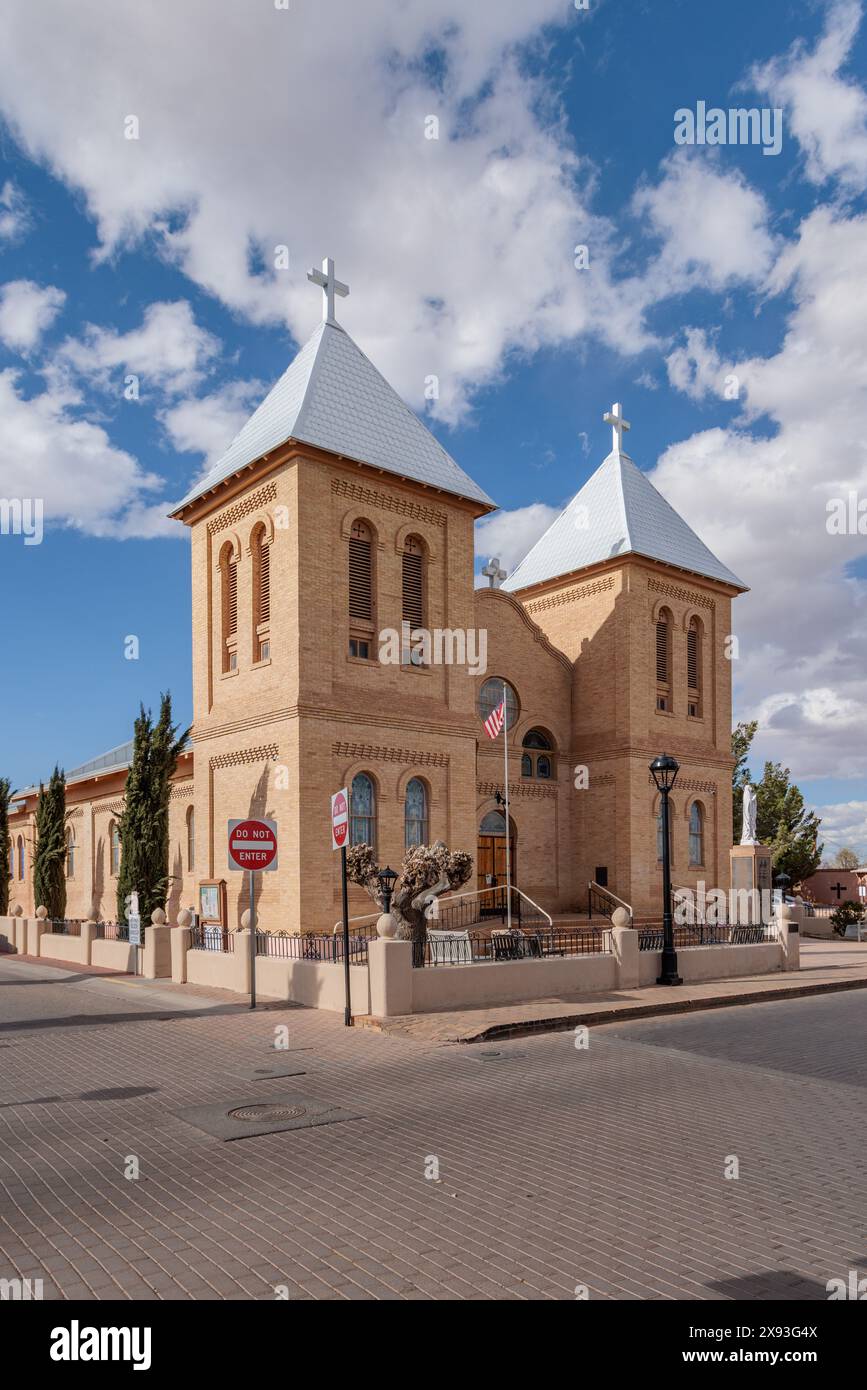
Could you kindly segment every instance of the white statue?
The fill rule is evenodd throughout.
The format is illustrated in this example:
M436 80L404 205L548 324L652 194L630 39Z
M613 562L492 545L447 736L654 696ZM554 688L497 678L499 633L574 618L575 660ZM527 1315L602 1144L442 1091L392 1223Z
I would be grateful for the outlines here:
M743 790L743 812L741 846L756 846L760 843L756 835L757 813L757 796L754 786L746 784Z

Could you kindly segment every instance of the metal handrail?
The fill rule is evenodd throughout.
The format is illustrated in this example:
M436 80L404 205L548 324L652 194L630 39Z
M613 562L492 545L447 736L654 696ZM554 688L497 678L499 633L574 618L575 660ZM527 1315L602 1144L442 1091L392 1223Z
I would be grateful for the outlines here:
M502 884L495 887L486 888L479 890L470 890L465 893L444 895L435 901L443 907L448 907L461 899L475 896L479 897L487 893L503 893L506 889L506 885ZM553 928L553 918L537 903L516 885L512 884L510 888L534 908L541 916L547 920L549 928Z
M627 910L631 921L634 915L632 907L630 904L613 893L607 888L601 886L596 881L590 880L588 886L588 917L591 916L591 897L594 892L603 897L605 897Z

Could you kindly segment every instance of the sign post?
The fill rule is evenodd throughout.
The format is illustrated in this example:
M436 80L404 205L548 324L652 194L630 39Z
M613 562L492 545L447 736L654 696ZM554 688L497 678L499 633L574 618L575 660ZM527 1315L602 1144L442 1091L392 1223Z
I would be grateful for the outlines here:
M138 892L134 890L129 894L125 900L126 915L128 932L128 942L136 948L135 955L135 975L140 973L141 964L139 950L142 944L141 921Z
M331 797L332 848L341 850L344 975L345 996L344 1024L352 1027L351 996L350 954L347 865L346 852L349 835L349 800L348 789L344 788Z
M228 821L228 866L230 870L247 870L249 874L250 949L250 1009L256 1009L256 931L254 889L254 875L256 871L275 871L277 867L277 824L271 820L257 819L235 820Z

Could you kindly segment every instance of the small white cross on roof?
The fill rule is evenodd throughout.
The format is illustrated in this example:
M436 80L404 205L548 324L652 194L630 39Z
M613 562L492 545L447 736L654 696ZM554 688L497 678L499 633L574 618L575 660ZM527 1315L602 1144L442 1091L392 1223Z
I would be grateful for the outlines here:
M321 271L314 268L308 272L308 280L322 288L323 292L323 318L325 322L335 324L335 296L345 297L349 296L349 286L336 279L334 260L330 258L324 258Z
M604 423L611 424L613 429L612 451L616 453L622 453L622 439L624 431L629 431L631 427L630 423L623 418L621 403L615 403L610 410L604 417Z
M500 567L500 563L498 558L492 557L489 561L487 565L483 567L481 573L489 579L489 588L499 588L502 583L507 577L507 572Z

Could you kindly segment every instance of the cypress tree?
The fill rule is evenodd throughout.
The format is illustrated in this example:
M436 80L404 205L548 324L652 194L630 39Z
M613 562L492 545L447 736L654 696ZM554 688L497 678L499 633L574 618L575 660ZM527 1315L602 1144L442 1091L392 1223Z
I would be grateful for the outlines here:
M7 915L9 905L9 886L12 875L10 868L11 841L8 818L9 806L11 795L11 784L8 778L0 778L0 915Z
M121 845L121 861L117 887L117 921L126 921L126 897L137 890L143 926L147 924L154 908L164 908L171 879L169 871L169 796L172 776L189 731L180 734L172 721L171 695L162 695L159 719L155 725L150 712L142 706L134 727L133 756L126 783L124 808L118 822Z
M40 783L35 822L36 843L33 867L35 907L45 906L50 918L63 919L66 911L66 883L65 868L67 848L66 839L65 778L63 771L56 766L46 788Z

